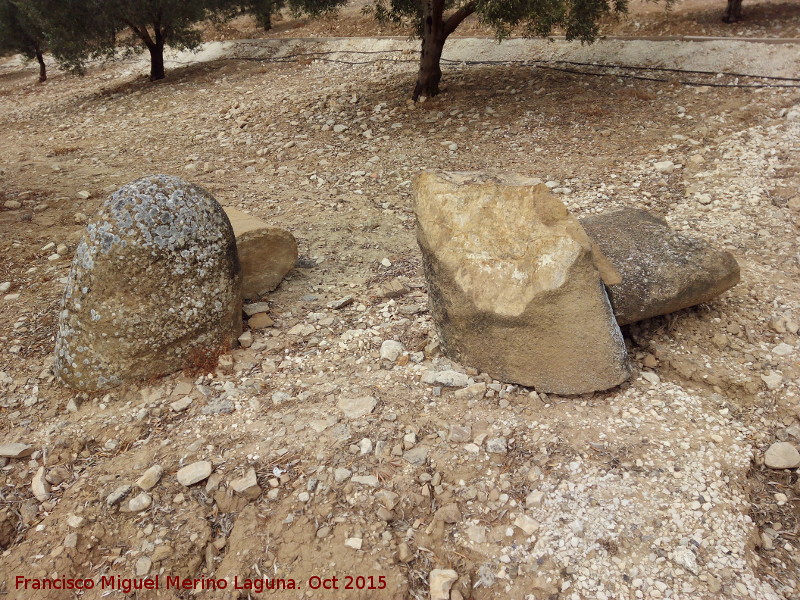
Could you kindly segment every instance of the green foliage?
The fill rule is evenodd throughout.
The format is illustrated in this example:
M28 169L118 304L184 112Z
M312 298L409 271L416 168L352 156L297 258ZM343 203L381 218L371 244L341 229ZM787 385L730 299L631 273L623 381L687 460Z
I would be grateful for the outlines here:
M265 30L271 29L272 25L272 15L280 11L285 5L285 0L250 0L245 2L242 9L252 13L259 25Z
M578 39L591 42L598 34L598 20L606 14L627 12L627 0L438 0L433 2L443 5L444 11L466 8L478 15L482 22L492 27L500 39L507 37L513 29L520 28L524 35L546 37L558 29L562 30L568 39ZM374 0L373 4L364 8L365 12L374 15L379 21L400 24L414 24L420 32L425 0Z
M243 2L230 0L25 0L42 23L52 52L62 66L80 74L88 59L112 56L120 45L133 51L150 50L155 62L158 55L163 62L163 48L167 46L180 49L194 49L201 43L201 32L194 27L198 22L208 19L222 20L236 14ZM159 76L158 67L151 71L151 78L163 77L163 65Z
M36 58L37 52L43 50L45 37L40 23L27 11L24 3L7 0L0 0L0 54L19 53L30 59Z

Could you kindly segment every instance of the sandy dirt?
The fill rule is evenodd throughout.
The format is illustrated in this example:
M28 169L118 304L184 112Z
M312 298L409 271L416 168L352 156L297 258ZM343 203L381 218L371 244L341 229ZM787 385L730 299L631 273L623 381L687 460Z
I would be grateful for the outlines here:
M451 599L738 598L788 599L800 596L800 491L796 470L767 469L763 453L777 440L800 446L800 253L798 249L800 92L799 83L798 45L737 42L606 42L592 47L544 42L451 40L441 96L414 105L408 101L416 70L416 42L402 40L282 41L279 36L351 35L367 31L355 13L335 23L285 20L261 43L244 18L208 35L218 42L195 55L174 55L165 81L147 83L145 62L134 58L91 67L82 80L54 71L45 85L35 84L35 68L8 59L0 67L0 283L10 283L0 300L0 443L28 443L33 453L0 462L0 589L11 599L119 598L427 598L432 569L457 571ZM631 381L607 393L561 398L500 382L441 356L430 317L411 210L410 181L422 169L495 169L549 180L576 215L633 205L660 213L677 229L693 233L733 252L742 267L742 282L714 302L623 328L636 371ZM77 394L58 385L50 371L57 314L70 262L85 220L111 190L150 172L175 174L207 188L217 199L293 231L300 245L301 265L267 298L275 327L256 331L252 348L235 350L211 373L185 372L95 395ZM610 31L667 35L719 35L721 5L677 3L670 18L637 3L631 19ZM798 37L796 4L745 4L747 36ZM144 511L126 511L138 488L114 503L112 495L156 464L164 469ZM17 575L30 578L91 578L96 587L83 593L16 588ZM471 378L464 390L422 384L423 373L450 367ZM203 459L213 463L212 478L188 488L176 481L177 469ZM254 499L233 492L232 482L254 468L261 491ZM359 419L346 416L343 400L374 397L374 410ZM255 593L251 587L264 578L294 581L301 589ZM380 360L384 340L399 340L406 351L395 363ZM43 466L51 497L37 501L30 486ZM131 591L116 576L141 582L159 576L159 589ZM553 61L589 62L676 70L601 68ZM671 174L658 173L653 164L668 159L680 166ZM208 589L225 576L232 579L225 590ZM177 412L171 404L188 396L190 405ZM709 18L690 28L696 10Z

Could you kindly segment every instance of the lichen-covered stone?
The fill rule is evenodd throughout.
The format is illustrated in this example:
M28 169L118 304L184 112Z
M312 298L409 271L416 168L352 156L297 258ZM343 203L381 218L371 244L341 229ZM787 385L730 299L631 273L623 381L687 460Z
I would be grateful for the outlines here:
M55 373L69 386L83 390L105 389L125 382L146 379L184 368L202 356L232 345L241 333L241 278L233 231L223 209L206 190L171 176L154 174L122 187L108 198L89 225L75 253L60 314L55 353Z
M632 207L580 218L580 222L592 240L621 275L621 283L607 288L617 322L622 325L668 313L709 301L737 283L740 277L739 265L731 253L717 249L705 241L671 229L664 219L647 211Z
M486 372L499 380L537 387L539 391L575 394L607 389L622 383L630 374L626 349L602 283L615 283L619 278L600 253L596 251L578 222L546 187L528 179L479 173L424 173L417 178L414 185L417 237L422 253L432 314L446 354L461 363Z

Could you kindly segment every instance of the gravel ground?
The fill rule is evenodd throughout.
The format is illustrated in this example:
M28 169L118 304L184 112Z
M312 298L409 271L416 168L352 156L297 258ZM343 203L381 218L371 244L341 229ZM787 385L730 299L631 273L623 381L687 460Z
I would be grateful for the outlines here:
M30 71L6 62L0 72L0 118L6 142L1 148L0 283L10 282L0 302L0 442L29 444L32 455L0 462L0 569L10 598L73 598L73 593L14 589L13 577L96 577L99 584L82 598L101 598L100 577L294 578L301 589L274 593L287 598L426 598L432 569L455 569L452 598L794 598L800 594L800 489L795 471L765 468L762 455L775 440L800 445L798 189L799 89L685 86L686 74L662 72L666 82L626 78L655 72L618 70L601 77L522 65L450 64L445 75L445 94L416 105L406 101L415 75L413 44L394 40L211 45L205 62L172 69L165 82L144 83L142 63L126 60L95 68L81 81L55 73L45 86L34 86ZM636 373L629 383L607 393L564 399L505 384L440 356L428 311L410 204L410 180L423 169L497 169L545 179L577 215L630 205L659 212L676 228L694 232L734 252L742 267L742 282L715 302L624 328ZM224 355L217 370L199 369L97 396L73 394L54 383L50 370L56 310L82 221L111 189L154 171L179 175L209 189L220 200L291 230L299 240L302 263L267 300L275 326L255 331L253 346ZM775 80L716 75L719 70L799 77L796 47L727 42L723 45L611 45L594 53L560 44L535 49L535 59L611 62L685 69L702 64L715 74L693 76L708 84L775 84ZM212 476L190 487L178 481L179 468L209 460ZM385 577L386 589L345 589L345 577ZM520 59L519 46L492 46L479 59ZM466 40L451 50L454 61L474 57L485 42ZM199 585L199 598L248 597L248 589L209 590ZM136 592L139 598L189 598L191 591L168 589ZM349 52L277 63L263 58L334 50ZM457 387L421 383L427 372L448 371ZM136 481L155 464L164 470L156 485L136 488ZM356 65L319 59L363 61L365 51L390 50L383 61ZM339 589L312 591L313 577L339 577ZM404 345L396 360L380 358L386 339ZM653 167L666 159L676 164L671 174ZM253 470L258 488L239 480Z

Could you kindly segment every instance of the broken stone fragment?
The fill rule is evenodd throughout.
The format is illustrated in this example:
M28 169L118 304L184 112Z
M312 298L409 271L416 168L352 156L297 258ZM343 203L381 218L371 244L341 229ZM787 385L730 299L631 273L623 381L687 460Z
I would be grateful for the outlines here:
M664 219L641 209L627 208L620 210L581 218L580 222L592 240L621 275L621 282L607 288L617 322L622 325L668 313L709 301L739 282L740 272L738 264L731 253L716 249L707 242L672 230Z
M363 396L365 397L351 398L342 397L337 401L337 406L348 419L357 419L365 416L371 413L377 404L377 400L371 396Z
M449 600L450 596L450 590L452 586L458 579L458 574L455 570L449 569L433 569L429 575L429 580L430 600Z
M535 179L479 173L422 173L414 184L418 244L421 248L431 310L445 353L452 359L485 372L500 380L534 387L539 391L563 394L579 394L611 388L628 379L630 372L627 351L602 283L615 284L620 278L604 257L594 249L582 227L561 202Z
M240 277L234 232L223 210L206 190L171 176L153 175L123 186L106 200L88 226L76 250L63 299L56 339L54 373L70 387L90 391L113 387L125 381L143 381L193 365L202 357L232 346L242 331Z
M22 443L14 442L16 443L11 443L0 445L0 457L17 458L22 458L31 455L34 450L32 446Z
M294 266L298 258L298 250L296 240L290 232L280 228L271 226L263 220L230 207L224 207L234 231L239 259L242 271L242 297L247 298L257 298L275 289Z
M39 502L46 502L50 497L51 486L45 479L45 467L40 467L32 479L31 486L33 494Z
M257 481L257 476L254 468L250 468L244 476L231 481L230 485L234 492L244 496L249 499L255 499L260 495L262 491Z

